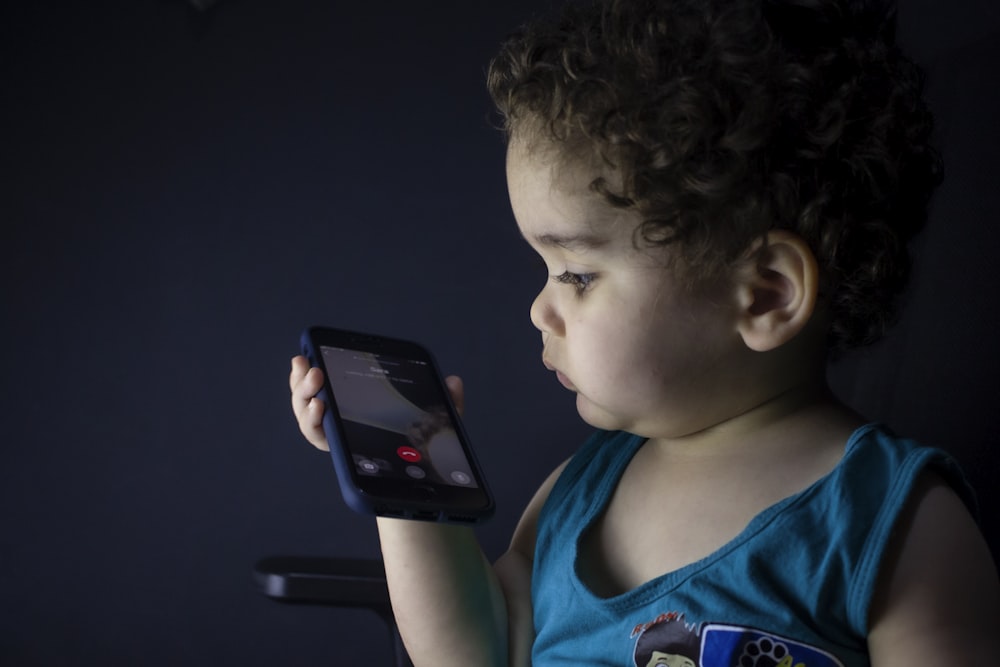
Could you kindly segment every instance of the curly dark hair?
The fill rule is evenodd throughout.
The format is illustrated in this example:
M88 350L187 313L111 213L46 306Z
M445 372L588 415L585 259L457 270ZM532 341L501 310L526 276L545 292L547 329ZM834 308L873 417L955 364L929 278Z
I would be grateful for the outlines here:
M878 340L895 318L895 304L910 275L908 242L926 223L929 198L943 175L939 153L931 146L932 117L923 99L924 75L917 65L902 54L895 40L896 7L890 0L594 0L569 3L557 17L532 21L509 38L489 66L488 86L508 136L548 140L567 160L586 155L618 170L619 186L597 177L590 185L613 206L634 209L643 219L636 238L651 244L677 243L686 272L697 280L717 275L771 229L791 229L808 243L820 264L820 293L830 309L829 349L839 351Z

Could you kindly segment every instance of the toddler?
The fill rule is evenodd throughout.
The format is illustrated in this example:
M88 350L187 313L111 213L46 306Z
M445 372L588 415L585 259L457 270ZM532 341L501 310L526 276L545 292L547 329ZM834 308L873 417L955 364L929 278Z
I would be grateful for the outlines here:
M606 0L570 3L558 16L529 23L507 41L490 66L488 82L508 139L507 177L512 208L522 236L543 259L550 276L531 307L531 321L542 334L542 362L575 397L580 416L596 430L578 452L550 475L526 508L505 556L488 564L469 528L383 518L377 519L394 612L415 665L591 665L691 667L885 667L995 664L1000 653L1000 596L996 569L968 508L973 501L960 472L947 454L899 437L838 403L824 384L829 356L876 340L892 322L894 300L908 276L907 243L925 222L929 196L940 180L939 157L929 144L932 120L921 97L921 74L894 44L895 7L882 0ZM299 356L291 364L292 404L305 437L323 449L321 375ZM461 382L450 378L452 393L461 405Z

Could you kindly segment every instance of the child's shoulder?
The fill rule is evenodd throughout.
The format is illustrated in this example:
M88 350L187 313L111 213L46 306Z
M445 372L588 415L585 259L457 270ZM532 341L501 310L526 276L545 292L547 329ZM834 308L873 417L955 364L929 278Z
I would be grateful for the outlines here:
M873 664L881 667L921 663L958 664L992 664L1000 653L1000 582L988 548L966 505L950 481L932 469L921 473L893 527L893 532L882 562L869 613L869 646Z

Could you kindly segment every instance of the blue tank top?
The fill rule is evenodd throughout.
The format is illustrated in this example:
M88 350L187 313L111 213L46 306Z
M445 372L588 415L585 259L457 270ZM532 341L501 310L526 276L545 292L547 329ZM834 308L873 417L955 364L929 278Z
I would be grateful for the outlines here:
M736 538L711 555L612 598L596 597L577 576L575 565L582 535L606 506L624 470L645 439L622 432L596 432L568 464L550 493L540 515L532 581L532 597L536 635L533 651L533 667L596 665L635 667L867 667L868 612L879 566L894 524L920 472L929 466L944 477L975 512L973 497L955 462L945 453L896 437L884 427L868 424L850 437L842 460L833 471L803 491L781 501L758 514Z

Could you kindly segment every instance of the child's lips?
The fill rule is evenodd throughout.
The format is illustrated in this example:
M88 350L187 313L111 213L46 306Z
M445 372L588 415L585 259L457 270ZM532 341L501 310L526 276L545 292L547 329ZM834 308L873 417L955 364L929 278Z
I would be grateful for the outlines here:
M569 379L560 371L557 370L555 371L557 378L562 385L569 390L576 391L575 387Z
M558 381L566 388L572 391L576 391L575 387L568 377L554 366L547 360L543 358L543 364L547 370L555 372Z

